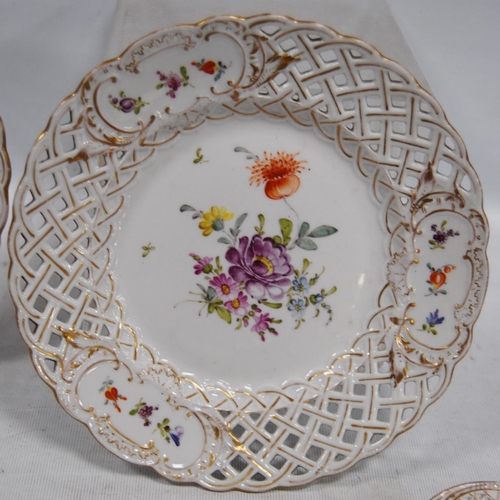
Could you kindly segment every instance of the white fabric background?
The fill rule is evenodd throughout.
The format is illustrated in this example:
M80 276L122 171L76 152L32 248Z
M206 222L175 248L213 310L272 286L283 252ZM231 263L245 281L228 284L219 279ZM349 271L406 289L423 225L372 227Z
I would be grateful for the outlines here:
M395 499L426 500L450 485L473 480L500 480L500 359L498 310L500 287L500 158L498 147L500 136L500 4L494 0L470 2L463 0L387 0L390 8L414 56L414 60L382 1L347 1L262 0L250 2L224 1L126 1L132 11L121 7L113 24L116 1L90 0L0 0L0 115L4 121L13 169L10 197L21 177L27 153L58 103L76 87L85 74L107 56L115 56L133 40L153 29L181 22L190 23L218 13L248 15L265 11L321 21L346 34L358 36L376 45L383 53L407 66L423 84L423 75L467 145L470 158L482 181L487 215L491 224L490 255L490 285L482 313L476 325L472 348L457 368L450 388L413 429L397 439L385 452L358 465L340 476L324 479L300 489L271 491L260 496L271 499ZM0 498L72 499L105 498L135 499L168 497L186 499L216 497L197 487L171 484L151 471L128 464L101 448L84 427L66 415L31 366L28 352L17 332L13 307L6 288L7 262L5 231L0 252ZM231 492L228 498L243 498L246 494Z

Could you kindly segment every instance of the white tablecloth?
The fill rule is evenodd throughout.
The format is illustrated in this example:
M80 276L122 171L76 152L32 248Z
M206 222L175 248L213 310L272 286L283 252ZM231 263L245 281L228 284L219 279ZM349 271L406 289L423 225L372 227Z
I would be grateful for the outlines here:
M127 44L153 28L184 22L195 22L217 13L249 14L262 12L285 13L300 19L316 19L344 33L362 37L410 69L421 82L427 82L468 147L470 159L482 180L486 210L491 226L489 291L475 330L472 348L457 368L450 388L436 404L430 407L416 427L400 437L382 454L363 462L340 476L324 479L298 490L280 490L262 494L263 498L332 499L396 499L425 500L452 484L475 480L500 480L500 329L494 313L499 308L500 272L497 258L500 254L500 155L497 150L500 139L500 5L497 1L433 0L387 0L391 10L415 59L379 0L368 10L366 1L316 2L268 0L259 2L203 1L138 2L132 19L124 8L119 9L114 23L116 1L79 0L0 0L0 115L4 121L13 170L10 194L12 200L27 154L59 101L74 90L85 74L107 56L117 55ZM14 310L7 289L6 230L0 253L0 498L72 499L131 498L204 498L215 495L194 486L181 486L169 483L149 470L128 464L101 448L84 427L66 415L31 366L29 354L17 331ZM242 498L245 494L232 492L230 498ZM155 4L156 12L147 9Z

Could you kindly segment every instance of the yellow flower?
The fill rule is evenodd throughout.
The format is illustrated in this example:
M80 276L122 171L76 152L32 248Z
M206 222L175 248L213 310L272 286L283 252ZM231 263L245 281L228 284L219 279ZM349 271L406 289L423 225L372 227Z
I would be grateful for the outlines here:
M202 231L203 236L208 236L214 231L219 231L224 229L224 221L230 220L234 217L234 213L228 212L225 206L220 207L212 206L209 212L203 213L203 220L199 223L199 227Z

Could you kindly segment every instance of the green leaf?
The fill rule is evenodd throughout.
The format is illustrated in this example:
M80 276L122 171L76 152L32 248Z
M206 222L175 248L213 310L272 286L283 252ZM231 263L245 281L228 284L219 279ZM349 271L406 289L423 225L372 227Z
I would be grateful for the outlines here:
M274 242L277 244L282 244L283 242L280 236L277 235L273 237Z
M289 239L291 233L293 229L293 222L288 219L279 219L279 222L284 241L288 239Z
M207 289L207 296L208 300L211 300L215 298L216 297L216 293L214 288L210 286Z
M337 287L335 286L333 286L329 291L323 294L325 297L330 295L336 292L337 291Z
M433 335L437 335L438 333L435 329L431 329L429 330Z
M211 303L209 303L207 309L209 314L212 314L215 310L215 305Z
M231 324L231 313L225 308L220 306L216 306L216 311L220 318L227 322L229 324Z
M303 249L310 251L315 250L318 248L316 244L311 240L307 238L302 238L298 240L297 239L296 245Z
M260 229L263 230L265 222L265 216L262 214L258 214L258 217L260 225Z
M283 306L282 305L281 303L275 303L264 301L260 302L264 305L273 309L279 309Z
M222 270L222 268L220 264L220 258L218 255L216 258L216 267L221 270Z
M138 413L138 409L133 409L135 410L131 410L128 414L133 416L137 414Z
M180 209L181 212L190 211L196 211L196 209L186 204L185 204L181 206Z
M280 319L271 319L271 323L278 324L282 323L282 320Z
M197 158L193 160L194 165L195 164L198 164L199 163L201 159L199 158Z
M139 114L141 107L142 106L136 106L134 110L134 114L137 114L135 115Z
M236 221L235 224L234 229L237 230L242 224L246 218L248 214L247 213L243 213L245 214L240 215Z
M204 294L207 294L207 291L202 285L198 284L196 285L202 290Z
M227 244L230 245L231 243L229 239L225 237L220 237L217 241L221 243Z
M299 239L306 235L307 231L308 231L310 226L307 222L303 222L300 228L299 233L298 235Z
M198 213L196 213L192 215L192 219L196 219L201 217L202 216Z
M246 149L242 147L237 147L233 150L236 152L241 152L248 153L250 152Z
M322 225L312 231L308 234L308 236L314 238L325 237L333 234L337 232L337 229L331 226Z
M303 260L303 264L302 273L305 273L311 263L307 258L304 258Z
M188 79L189 78L187 74L187 71L185 66L181 66L180 68L180 72L182 76L186 79Z

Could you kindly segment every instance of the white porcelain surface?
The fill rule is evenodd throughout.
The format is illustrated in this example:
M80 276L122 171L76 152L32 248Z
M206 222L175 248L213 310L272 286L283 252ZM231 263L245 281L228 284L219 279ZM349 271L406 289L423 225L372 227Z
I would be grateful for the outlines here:
M447 122L438 103L403 69L360 41L343 38L328 28L267 16L246 20L219 18L194 27L175 28L151 35L133 46L119 59L98 67L58 109L30 155L27 173L16 195L10 245L10 284L22 335L32 350L35 366L69 413L84 423L106 448L131 462L148 465L172 480L198 483L208 488L254 490L304 484L320 476L338 473L386 447L401 432L409 428L448 385L454 364L464 356L486 290L487 264L484 252L488 234L477 177L470 165L461 139ZM205 312L198 316L199 304L184 302L202 279L215 280L213 265L218 254L224 272L241 277L249 269L238 241L217 242L218 234L231 228L256 241L261 231L291 240L287 248L277 242L268 253L281 255L282 274L269 286L270 275L236 280L240 292L250 304L237 313L209 292ZM279 157L279 150L297 156L306 168L295 167L294 191L267 190L250 182L251 167L264 158ZM317 310L309 295L306 302L294 281L305 267L327 283L315 295L329 296L332 320L301 314ZM205 236L190 215L207 214L216 206L221 216L203 216L213 230ZM275 304L278 336L266 319L263 298ZM194 276L191 253L214 258ZM290 236L279 219L294 222ZM251 329L257 317L267 327ZM265 214L266 227L259 226L258 214Z

